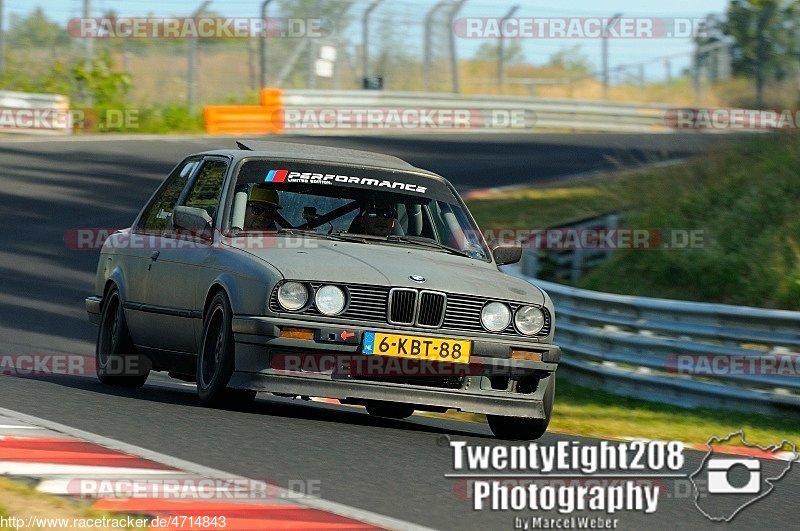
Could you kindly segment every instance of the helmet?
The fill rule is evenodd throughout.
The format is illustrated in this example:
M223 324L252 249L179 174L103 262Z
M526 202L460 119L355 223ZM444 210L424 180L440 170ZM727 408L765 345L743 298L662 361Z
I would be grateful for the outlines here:
M248 201L254 201L268 203L273 205L279 209L281 208L278 193L274 189L258 184L253 184L248 193Z

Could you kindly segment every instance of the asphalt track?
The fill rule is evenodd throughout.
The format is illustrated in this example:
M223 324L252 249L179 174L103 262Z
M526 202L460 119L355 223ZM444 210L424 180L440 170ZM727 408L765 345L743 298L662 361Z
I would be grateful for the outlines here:
M474 512L462 482L443 477L452 470L452 450L436 443L442 434L474 444L498 445L485 425L416 417L406 422L372 418L360 409L264 396L245 410L208 410L197 405L192 386L155 374L141 391L116 390L101 386L91 377L0 378L0 406L60 423L218 469L286 485L293 479L319 480L320 497L421 525L443 529L513 529L514 517L530 518L531 511ZM172 166L188 153L232 145L232 139L194 138L52 140L11 138L0 141L0 354L93 353L96 328L87 322L82 301L92 290L98 252L69 250L62 241L66 231L77 227L125 227ZM384 151L401 156L420 166L442 173L462 190L550 179L592 170L686 156L708 148L720 137L621 135L463 136L457 137L330 139L305 138L301 140ZM743 511L728 527L736 529L797 527L796 501L800 493L800 470L792 470L769 496ZM618 513L620 528L711 528L689 497L677 494L670 485L655 514ZM703 454L687 451L686 473L697 469ZM541 441L547 445L576 438L548 433Z

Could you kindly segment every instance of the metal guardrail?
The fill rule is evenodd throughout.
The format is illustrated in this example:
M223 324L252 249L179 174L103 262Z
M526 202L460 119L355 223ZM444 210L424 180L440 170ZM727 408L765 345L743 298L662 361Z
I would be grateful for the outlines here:
M9 91L0 91L0 132L35 134L70 134L72 130L72 117L69 111L70 105L68 96L53 94L39 94Z
M391 132L490 132L573 131L627 133L667 133L687 128L699 132L732 132L739 129L710 125L690 112L691 118L682 116L673 106L654 103L634 103L587 100L477 95L466 96L448 93L405 92L370 90L320 90L263 88L261 92L261 106L209 106L205 108L207 133L262 134L287 132L294 134L385 134Z
M207 132L236 134L273 133L311 134L330 133L363 134L384 134L388 132L484 132L491 131L530 132L536 130L615 132L670 132L670 106L660 104L628 103L565 99L530 98L487 95L466 96L444 93L332 90L305 90L265 88L261 93L261 106L207 106L205 112ZM454 125L415 124L431 114L441 117L449 114L453 115Z
M800 412L800 353L800 318L799 312L619 295L591 291L539 280L528 276L523 262L521 267L506 268L506 272L536 283L552 297L557 313L555 342L563 348L562 365L566 373L582 384L629 396L687 407L719 408L773 413ZM690 360L691 367L680 367L682 357ZM732 358L736 360L738 370L730 370ZM725 362L715 368L716 359Z
M456 110L469 111L471 115L482 114L483 120L477 120L479 127L461 128L457 131L516 130L524 131L536 129L617 132L667 132L672 131L667 122L668 105L612 102L584 100L510 97L491 95L465 96L443 93L378 91L308 90L284 90L283 99L284 109L297 111L330 109L431 110ZM350 130L367 130L351 124ZM290 127L286 127L293 132L303 132ZM515 117L512 123L508 123L509 116ZM310 132L320 133L319 128ZM442 129L429 129L436 132Z

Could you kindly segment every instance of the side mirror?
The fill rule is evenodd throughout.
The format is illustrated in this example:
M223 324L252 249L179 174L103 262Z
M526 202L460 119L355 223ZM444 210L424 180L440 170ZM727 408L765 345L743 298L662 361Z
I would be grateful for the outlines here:
M492 251L495 262L498 266L512 264L519 262L522 257L522 246L500 245L502 246L495 247Z
M190 233L199 235L203 237L209 238L211 234L212 219L204 209L184 206L178 206L174 208L172 223L174 228L189 231Z

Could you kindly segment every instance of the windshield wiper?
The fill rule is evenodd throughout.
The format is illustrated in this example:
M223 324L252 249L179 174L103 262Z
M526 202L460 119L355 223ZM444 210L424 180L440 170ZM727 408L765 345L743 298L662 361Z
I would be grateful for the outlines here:
M386 241L416 244L439 249L453 254L470 258L474 258L471 255L464 251L450 247L435 241L425 238L416 238L407 236L389 235Z
M368 243L369 237L365 235L348 233L345 231L338 231L333 233L328 233L329 237L335 238L340 241L354 242L363 243Z
M332 239L341 241L345 241L336 235L330 234L323 232L318 232L312 229L284 228L280 228L275 232L279 235L282 235L286 234L295 235L312 236L316 237Z

